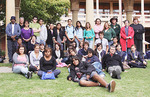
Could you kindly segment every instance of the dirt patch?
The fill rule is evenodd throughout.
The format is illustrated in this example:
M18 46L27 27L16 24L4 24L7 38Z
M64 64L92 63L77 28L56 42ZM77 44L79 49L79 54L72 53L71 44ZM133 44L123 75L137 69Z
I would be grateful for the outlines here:
M12 68L8 67L0 67L0 73L12 73Z

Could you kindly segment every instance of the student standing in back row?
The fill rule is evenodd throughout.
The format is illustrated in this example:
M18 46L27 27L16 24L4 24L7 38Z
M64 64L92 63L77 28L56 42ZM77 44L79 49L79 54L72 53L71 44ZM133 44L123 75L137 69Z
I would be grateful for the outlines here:
M76 39L75 40L77 44L78 49L79 47L79 45L82 40L83 42L83 32L84 30L80 21L77 21L76 24L76 26L74 35Z
M91 28L91 25L88 21L85 26L84 35L84 37L85 41L89 43L89 48L91 48L92 50L93 46L93 40L95 36L94 30Z
M29 24L29 27L33 29L34 35L36 35L37 39L37 42L40 43L40 36L39 38L40 34L41 28L39 23L37 23L38 18L35 16L34 15L32 23Z
M17 47L15 47L17 43L17 40L21 33L21 31L20 27L16 22L15 24L16 20L16 17L14 16L12 16L10 20L12 21L7 25L6 29L7 39L8 50L9 62L12 63L13 62L12 57L15 51L15 48Z
M116 37L116 34L114 30L109 26L108 22L105 22L104 27L104 32L103 30L104 34L104 39L105 37L108 41L109 47L112 43L113 45L113 38Z
M94 31L95 33L95 39L96 41L99 37L99 32L103 31L103 26L101 25L101 21L98 17L95 21Z
M67 38L67 46L69 46L69 44L73 42L75 40L74 33L74 26L72 24L72 20L70 19L68 19L68 24L65 28L65 34Z
M47 29L45 25L42 23L44 23L43 19L39 19L39 23L41 27L40 36L40 42L44 42L44 46L45 45L47 38Z

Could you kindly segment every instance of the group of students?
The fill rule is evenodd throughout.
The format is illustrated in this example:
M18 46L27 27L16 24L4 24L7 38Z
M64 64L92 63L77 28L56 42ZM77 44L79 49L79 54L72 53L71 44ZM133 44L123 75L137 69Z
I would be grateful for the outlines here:
M117 18L113 18L110 20L111 24L110 26L108 22L104 23L104 28L101 24L101 20L96 18L94 29L92 29L89 22L86 23L85 28L83 28L81 22L79 21L76 22L76 28L72 24L72 20L70 19L68 20L68 24L65 28L65 30L62 28L60 23L57 23L55 29L53 24L50 24L47 28L43 24L43 20L39 18L39 25L37 22L37 17L33 17L33 22L29 24L28 20L23 23L23 18L20 18L20 27L15 21L15 17L11 16L11 23L7 25L6 31L8 42L8 47L9 61L13 63L13 73L20 73L24 74L26 78L30 79L33 72L37 74L41 79L43 72L49 73L53 72L56 78L62 72L58 69L55 67L59 65L63 63L68 64L62 66L67 66L69 73L67 79L70 81L79 82L79 85L84 86L102 86L108 88L109 92L113 92L116 84L113 80L108 84L104 79L105 75L104 71L108 72L112 78L121 79L120 73L128 69L134 67L142 68L146 68L147 62L143 58L141 54L141 47L142 47L141 43L142 39L137 39L144 33L144 29L142 25L137 23L139 21L136 19L132 20L136 23L132 24L133 28L129 26L129 22L127 19L125 22L125 27L120 28L119 24L117 24ZM137 40L139 42L136 44ZM140 26L137 28L135 27Z

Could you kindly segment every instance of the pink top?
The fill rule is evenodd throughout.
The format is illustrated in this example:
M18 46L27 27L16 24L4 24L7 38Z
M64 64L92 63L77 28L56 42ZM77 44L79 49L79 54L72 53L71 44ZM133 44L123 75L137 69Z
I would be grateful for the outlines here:
M97 24L94 26L95 38L99 38L99 35L98 35L100 31L104 30L103 29L103 26L101 25L97 25Z
M19 56L18 55L17 60L21 62L26 62L27 61L26 56ZM14 66L25 66L25 64L14 64Z

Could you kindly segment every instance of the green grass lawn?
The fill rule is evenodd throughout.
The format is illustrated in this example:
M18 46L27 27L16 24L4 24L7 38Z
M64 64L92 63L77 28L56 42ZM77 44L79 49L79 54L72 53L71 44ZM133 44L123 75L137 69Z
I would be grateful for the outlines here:
M23 76L18 74L9 73L7 74L3 74L5 73L0 74L0 97L34 97L32 96L41 97L66 97L150 97L150 67L145 68L147 69L138 69L136 68L128 70L130 72L125 72L121 74L122 79L120 80L116 80L115 78L116 84L116 89L114 93L109 93L105 88L99 87L81 87L76 83L69 81L68 82L66 78L68 74L67 68L58 68L61 70L61 74L58 76L60 77L55 80L40 80L38 76L34 74L32 79L27 79ZM112 80L108 74L106 72L106 75L105 80L109 82L110 81ZM4 66L6 65L4 64L0 64L0 66ZM5 66L10 66L10 64L8 64Z

